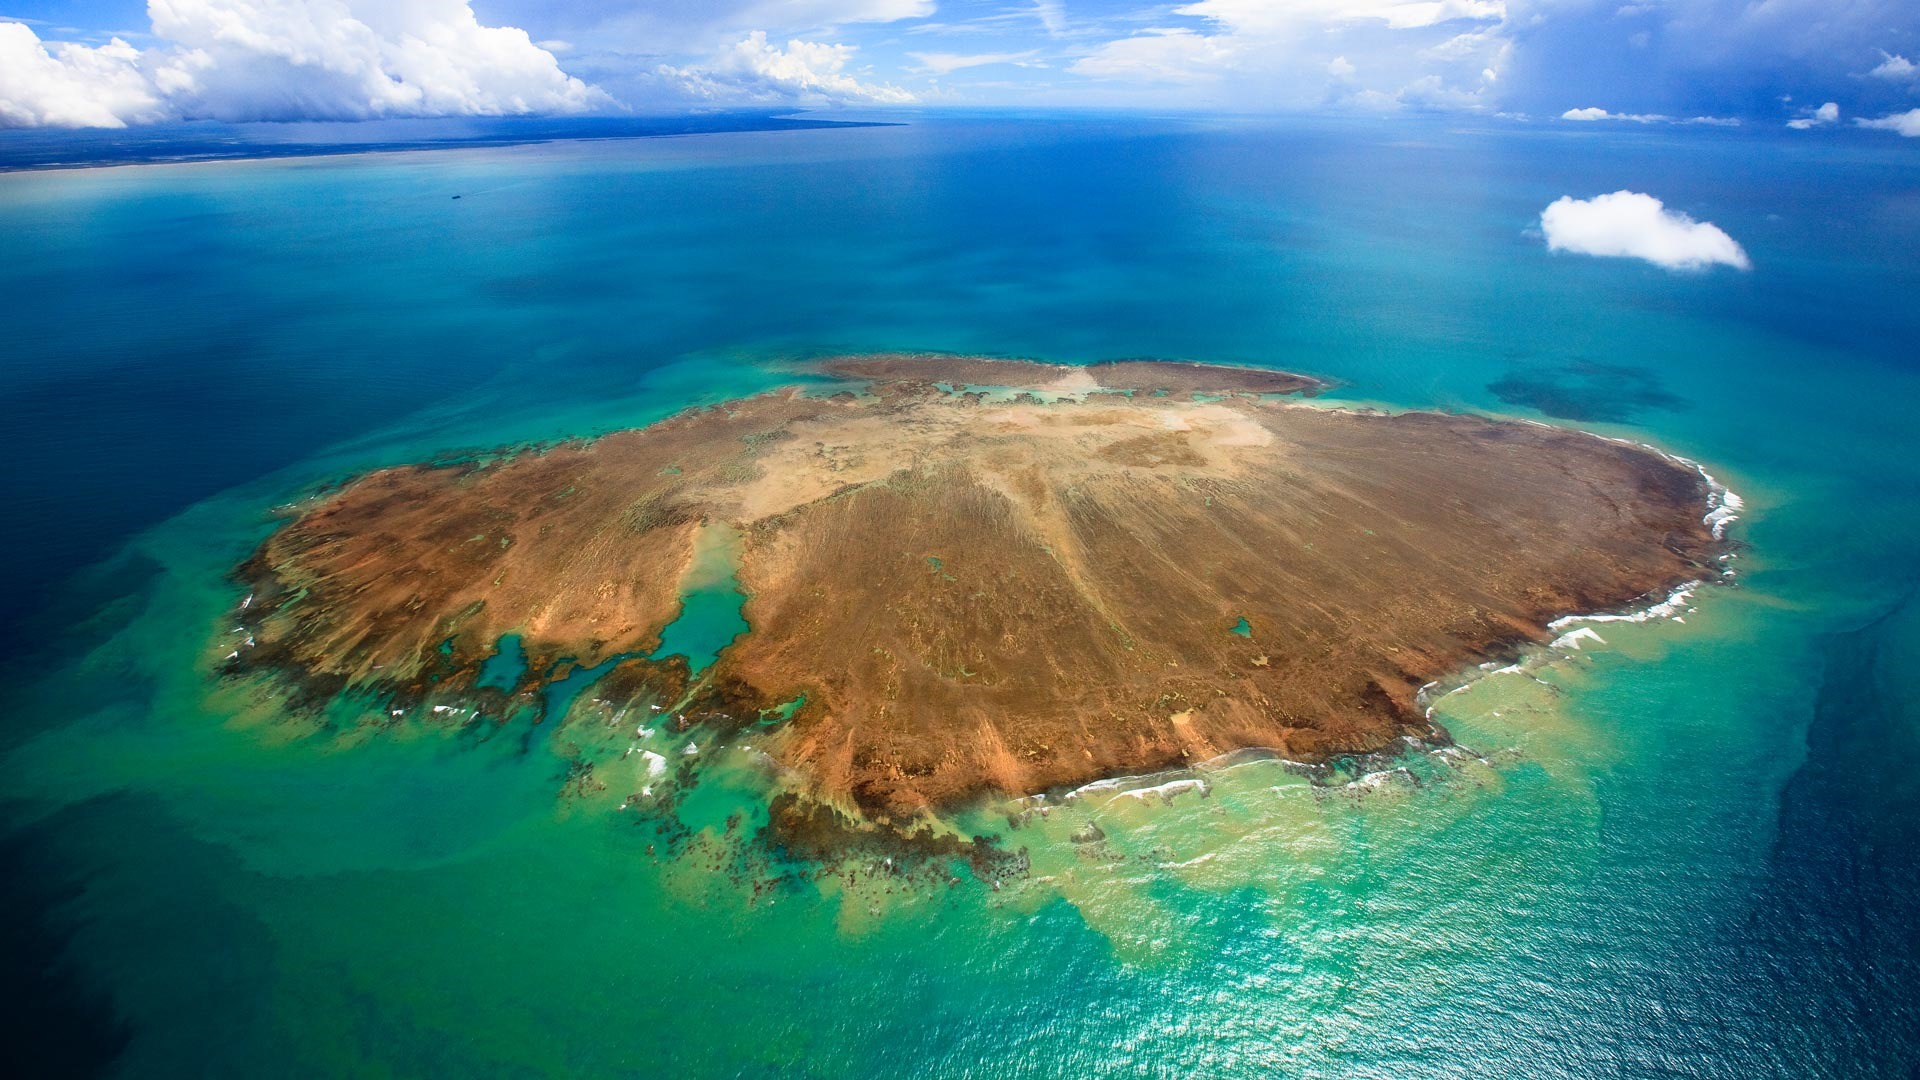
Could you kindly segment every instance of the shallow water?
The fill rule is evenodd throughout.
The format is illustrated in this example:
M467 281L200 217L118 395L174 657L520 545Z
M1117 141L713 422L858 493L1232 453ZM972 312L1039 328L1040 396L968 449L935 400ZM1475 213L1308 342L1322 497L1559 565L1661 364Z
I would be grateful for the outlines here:
M1920 328L1920 175L1898 139L1705 131L1592 134L1398 123L1355 126L1036 118L326 159L0 176L0 394L16 425L0 487L8 668L4 729L12 1043L54 1075L109 1068L131 1075L515 1075L1908 1076L1920 1060L1920 790L1912 776L1920 719L1902 675L1920 662L1913 554L1920 517L1912 345ZM1746 499L1734 584L1700 589L1680 621L1596 624L1594 641L1437 700L1437 714L1465 750L1319 776L1258 759L1078 798L1011 828L1005 809L965 822L1029 851L1030 875L1004 884L903 884L882 867L754 892L738 839L763 820L768 775L751 750L613 725L575 684L571 721L464 730L364 723L378 703L340 702L327 726L285 720L270 694L210 681L242 592L226 575L292 502L366 467L615 429L776 384L781 357L879 347L981 351L1075 361L1147 355L1272 364L1337 378L1336 402L1538 413L1696 458ZM1726 228L1754 257L1753 272L1673 275L1640 264L1550 256L1529 229L1549 200L1630 186ZM688 592L686 653L708 657L736 631L740 598L724 572ZM652 759L701 778L672 811L683 833L669 846L639 793ZM585 754L602 760L593 789L568 771Z
M689 669L698 676L730 642L749 628L741 609L746 598L735 575L739 538L731 528L717 524L707 524L696 535L693 561L680 583L681 610L662 632L662 642L652 655L656 660L678 655L687 658Z

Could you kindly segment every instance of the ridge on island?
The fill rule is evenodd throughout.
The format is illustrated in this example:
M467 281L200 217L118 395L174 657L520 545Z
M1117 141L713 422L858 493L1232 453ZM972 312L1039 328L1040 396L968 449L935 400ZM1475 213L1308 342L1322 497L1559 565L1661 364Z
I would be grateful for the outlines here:
M1375 414L1305 406L1273 396L1318 389L1314 379L1266 370L1143 361L1076 367L976 358L885 355L823 361L825 374L865 384L865 393L788 389L686 412L644 428L466 463L383 468L320 498L270 536L238 573L255 590L242 616L255 644L228 660L231 672L267 671L319 698L349 689L387 694L397 706L487 698L481 672L511 634L527 656L519 690L607 663L593 696L612 705L668 702L666 714L725 739L752 726L755 745L796 774L807 798L898 827L985 794L1022 795L1264 747L1307 762L1386 749L1404 737L1441 740L1415 701L1422 684L1536 641L1557 616L1616 609L1710 573L1718 542L1702 518L1710 490L1698 471L1646 449L1552 427L1440 413ZM681 581L720 529L731 538L748 629L700 673L655 652L682 606Z

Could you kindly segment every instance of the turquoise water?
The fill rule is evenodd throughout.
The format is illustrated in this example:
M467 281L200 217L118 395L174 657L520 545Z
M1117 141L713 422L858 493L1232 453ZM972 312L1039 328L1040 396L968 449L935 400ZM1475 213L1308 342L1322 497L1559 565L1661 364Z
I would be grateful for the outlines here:
M10 1042L45 1074L636 1076L1909 1076L1920 1061L1920 717L1904 677L1920 660L1913 549L1920 525L1913 343L1920 336L1920 171L1900 140L1708 131L1569 134L1414 123L1342 125L1084 119L925 120L903 127L0 176L0 392L12 424L4 529L6 886ZM1146 355L1271 364L1334 377L1343 402L1541 414L1699 459L1747 500L1734 586L1702 590L1684 621L1597 625L1605 640L1440 700L1440 716L1471 754L1313 781L1268 761L1093 793L1011 831L1003 814L976 821L1030 852L1032 873L1008 885L900 886L880 871L750 892L725 872L731 816L753 828L760 791L748 750L633 738L705 777L678 812L690 839L671 855L623 804L647 775L623 728L598 769L605 791L572 788L568 764L605 742L584 679L560 686L575 719L475 730L353 722L377 703L342 703L331 727L286 718L270 694L210 682L242 593L226 576L294 500L374 466L619 428L778 383L763 362L834 349L976 350L1075 361ZM1753 272L1673 275L1637 263L1550 256L1529 229L1550 200L1642 189L1728 230L1753 255ZM686 653L708 658L737 631L738 591L724 571L688 592Z
M741 608L746 599L736 576L734 552L738 538L727 534L724 526L706 526L696 541L695 560L680 582L681 612L663 629L661 645L652 654L657 660L678 655L687 658L690 671L696 676L712 663L720 651L749 628Z
M486 658L482 664L476 683L479 687L511 692L516 688L527 673L528 663L520 635L509 633L500 636L494 653Z

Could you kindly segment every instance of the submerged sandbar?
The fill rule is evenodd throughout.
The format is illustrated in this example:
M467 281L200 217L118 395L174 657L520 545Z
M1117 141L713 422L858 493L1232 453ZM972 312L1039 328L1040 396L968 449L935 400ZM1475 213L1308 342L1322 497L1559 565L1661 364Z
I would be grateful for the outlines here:
M470 694L504 635L517 635L532 680L621 659L593 691L600 700L665 700L721 738L754 723L756 745L794 772L810 795L896 825L989 792L1022 795L1264 746L1305 761L1382 750L1406 736L1437 738L1415 701L1422 684L1525 643L1545 641L1555 617L1616 608L1707 574L1719 544L1702 518L1711 494L1698 471L1645 449L1556 428L1440 413L1375 414L1306 406L1277 396L1316 389L1315 380L1276 371L1143 361L1081 367L976 358L884 355L825 361L824 372L865 385L836 392L791 388L684 413L644 428L462 464L405 466L369 473L301 510L239 570L255 591L246 618L257 643L230 666L276 673L312 693L373 690L404 704ZM701 672L655 658L704 527L733 529L747 630Z

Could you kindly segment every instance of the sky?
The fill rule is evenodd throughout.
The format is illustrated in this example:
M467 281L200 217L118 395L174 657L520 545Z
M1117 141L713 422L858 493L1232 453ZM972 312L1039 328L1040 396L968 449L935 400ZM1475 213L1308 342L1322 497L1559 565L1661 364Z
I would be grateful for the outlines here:
M1771 124L1803 132L1860 127L1920 138L1920 0L1066 0L0 0L0 127L117 127L188 120L243 121L536 114L658 114L745 107L1135 107L1237 112L1465 112L1570 124Z

